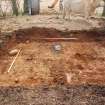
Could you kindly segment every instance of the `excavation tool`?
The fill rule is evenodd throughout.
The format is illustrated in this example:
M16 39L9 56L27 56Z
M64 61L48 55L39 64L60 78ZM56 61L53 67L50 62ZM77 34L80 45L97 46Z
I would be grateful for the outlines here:
M21 51L20 49L17 54L13 60L13 61L10 66L8 70L8 74L10 72L15 62Z
M61 38L57 37L59 38L38 38L34 39L36 40L49 41L73 41L71 40L75 41L73 40L77 41L79 39L77 38L71 38L73 37L69 38L63 38L59 37Z

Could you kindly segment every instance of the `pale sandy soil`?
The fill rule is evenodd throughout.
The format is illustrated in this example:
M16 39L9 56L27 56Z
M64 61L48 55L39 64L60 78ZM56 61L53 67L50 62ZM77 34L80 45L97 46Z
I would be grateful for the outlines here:
M92 19L88 21L82 18L78 17L72 17L72 20L71 21L65 20L61 17L63 16L59 16L59 20L57 17L58 9L58 3L54 9L48 9L48 5L49 5L53 2L50 0L41 0L40 3L41 10L40 11L40 15L31 16L27 16L11 17L13 18L8 17L5 19L0 20L1 28L2 32L11 32L11 31L23 28L33 27L37 26L35 27L40 27L55 28L59 30L79 30L90 29L96 27L100 27L101 22L102 23L101 19Z
M102 23L100 19L100 21L98 20L91 20L91 22L88 22L82 19L77 19L70 21L65 20L60 17L60 19L55 18L58 16L54 15L38 15L36 16L22 16L10 18L7 18L3 20L0 20L1 28L2 32L10 32L14 30L25 28L34 27L39 27L54 28L60 30L83 30L87 29L86 30L96 27L100 27L102 26L98 25Z

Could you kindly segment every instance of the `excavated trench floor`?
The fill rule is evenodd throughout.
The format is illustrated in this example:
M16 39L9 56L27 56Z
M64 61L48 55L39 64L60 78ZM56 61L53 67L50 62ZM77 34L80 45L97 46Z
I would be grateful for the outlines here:
M0 101L1 105L39 105L105 105L105 86L104 88L105 82L105 38L104 31L100 30L78 31L62 32L55 29L40 28L34 27L35 28L21 29L5 35L5 37L1 36L2 40L0 44L0 86L4 86L0 88ZM15 57L15 56L9 56L8 52L15 49L21 50L9 73L8 70ZM60 49L58 50L54 47L58 46ZM27 88L23 87L26 86Z

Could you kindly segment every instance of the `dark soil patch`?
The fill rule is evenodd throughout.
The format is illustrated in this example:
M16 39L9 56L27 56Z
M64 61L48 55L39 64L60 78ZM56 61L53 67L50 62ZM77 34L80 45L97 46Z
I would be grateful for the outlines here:
M90 85L72 86L65 86L61 85L55 86L50 87L46 85L42 86L40 86L31 88L19 87L0 87L0 105L105 105L105 86Z

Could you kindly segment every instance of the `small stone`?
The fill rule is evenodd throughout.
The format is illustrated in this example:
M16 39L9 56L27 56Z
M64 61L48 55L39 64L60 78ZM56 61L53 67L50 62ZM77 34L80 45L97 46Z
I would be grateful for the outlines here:
M27 40L26 43L29 44L30 42L31 41Z
M16 78L14 82L17 83L19 83L19 80Z
M0 40L0 48L3 48L3 40Z
M4 60L3 63L7 64L8 62L8 60Z
M29 21L28 17L26 20L27 21Z
M72 82L72 77L73 79L74 74L70 73L65 73L68 85L69 84Z
M18 49L13 49L15 50L11 50L9 53L10 56L14 56L18 53Z
M60 44L57 44L53 46L55 51L61 51L62 48Z

